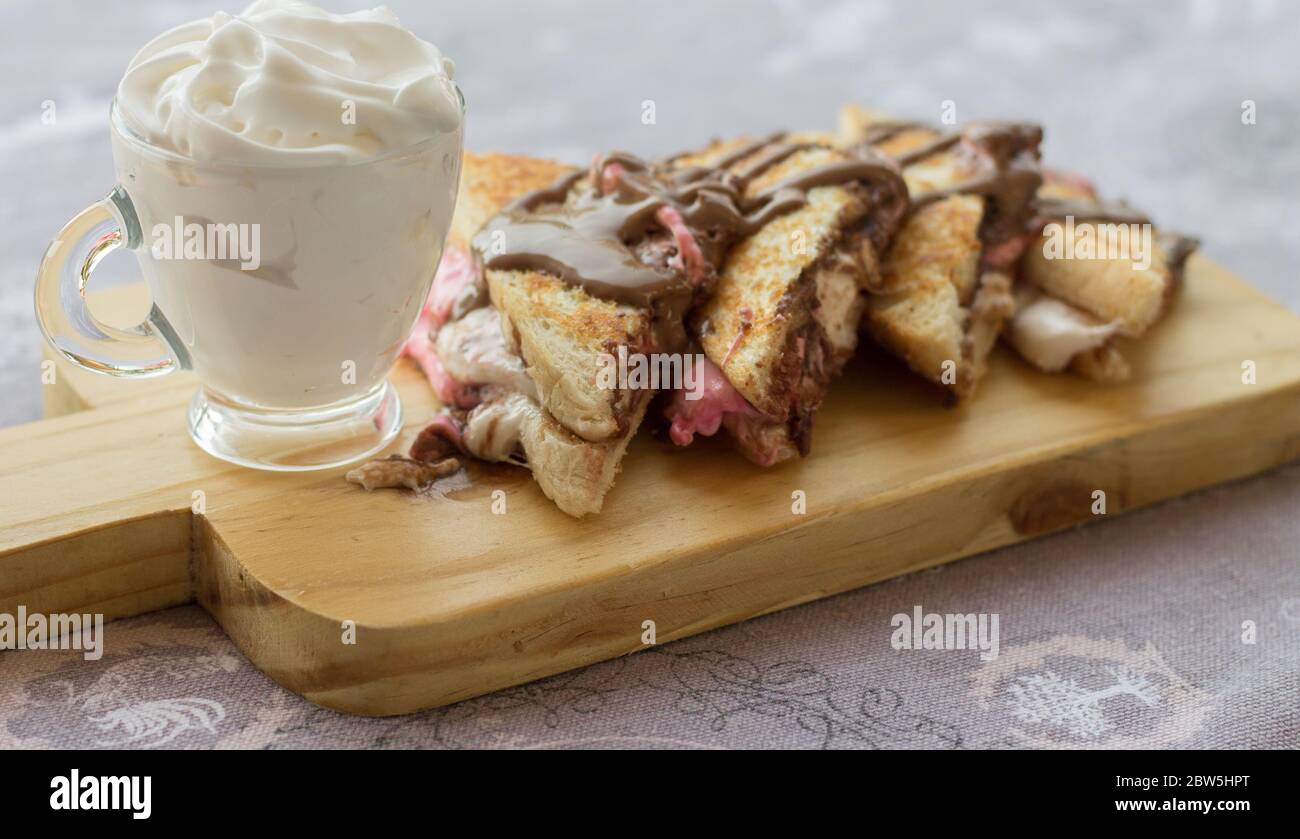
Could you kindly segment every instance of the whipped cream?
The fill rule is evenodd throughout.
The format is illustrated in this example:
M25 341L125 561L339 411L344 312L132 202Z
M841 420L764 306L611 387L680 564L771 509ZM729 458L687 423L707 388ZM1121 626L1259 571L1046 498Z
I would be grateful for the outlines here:
M149 42L131 61L117 92L118 109L129 127L151 144L196 160L257 164L307 165L358 161L405 148L461 126L461 103L452 78L454 67L436 48L407 31L387 7L336 15L297 0L258 0L236 16L222 13L174 28Z

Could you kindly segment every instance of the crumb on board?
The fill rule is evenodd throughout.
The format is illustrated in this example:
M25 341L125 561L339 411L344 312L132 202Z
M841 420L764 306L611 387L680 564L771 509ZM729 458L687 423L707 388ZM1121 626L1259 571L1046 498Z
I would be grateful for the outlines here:
M433 483L436 479L453 473L460 469L461 464L455 457L447 457L432 463L395 454L384 458L368 462L348 472L345 478L350 482L361 486L368 491L380 488L405 487L416 491Z

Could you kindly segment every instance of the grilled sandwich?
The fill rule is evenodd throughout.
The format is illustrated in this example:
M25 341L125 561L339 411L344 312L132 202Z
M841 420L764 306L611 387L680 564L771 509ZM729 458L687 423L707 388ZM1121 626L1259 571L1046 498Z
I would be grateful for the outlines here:
M863 325L878 343L901 358L917 373L947 389L956 399L970 398L987 371L987 358L1016 305L1012 295L1014 266L1026 244L1033 197L1041 182L1037 164L1042 130L1024 123L983 122L949 130L894 120L849 104L841 110L839 141L845 149L868 149L900 163L912 206L884 259L879 282L868 290Z
M692 333L706 357L705 398L692 403L676 393L664 413L671 422L670 435L678 445L690 444L695 434L711 435L724 426L747 458L765 467L809 452L814 418L829 384L855 350L864 303L863 290L879 283L880 259L906 209L906 190L895 166L880 158L853 156L833 147L833 139L810 134L778 135L758 142L743 140L717 142L702 151L674 158L675 168L715 167L742 182L742 195L750 200L796 187L802 191L801 204L789 211L764 220L730 250L720 272L714 292L689 318Z
M1128 380L1132 372L1120 348L1121 339L1140 337L1169 310L1180 284L1186 260L1198 245L1195 239L1155 228L1146 216L1125 204L1103 202L1089 182L1075 175L1048 171L1035 201L1039 231L1026 250L1021 263L1016 312L1004 336L1025 360L1046 372L1070 371L1095 381L1114 384Z
M672 440L681 446L725 428L748 459L766 467L810 452L813 423L831 381L854 354L862 331L960 400L974 394L1000 333L1029 362L1052 373L1067 369L1098 381L1123 381L1130 373L1116 340L1140 336L1166 312L1196 240L1159 232L1144 253L1057 259L1054 249L1096 240L1105 224L1151 225L1127 205L1105 204L1086 180L1039 170L1040 129L1028 124L986 122L948 131L894 120L846 105L838 134L803 133L725 141L653 164L621 152L596 157L588 169L507 154L465 154L456 213L429 300L403 353L422 368L444 406L407 452L363 465L346 476L367 489L390 486L418 488L457 470L465 458L525 466L560 510L575 517L600 512L630 441L659 393ZM609 380L609 363L647 356L701 359L694 389L682 382Z
M368 487L409 485L408 473L425 474L426 464L456 457L514 463L529 468L544 493L563 511L574 517L599 512L618 472L621 460L646 411L650 394L631 394L594 387L596 356L606 348L643 342L649 332L648 315L639 309L596 298L539 272L484 270L471 244L487 223L523 194L548 187L576 170L570 166L522 156L465 153L458 201L447 246L425 311L404 352L420 364L446 409L416 440L408 457L376 462L354 471L349 478Z
M773 160L739 152L707 164L681 160L653 165L623 152L597 158L588 172L501 156L468 156L450 247L434 285L423 328L408 351L426 371L447 408L417 439L408 458L380 462L356 471L354 480L366 486L413 483L402 468L427 474L423 463L459 456L526 464L545 493L565 512L577 516L599 511L625 450L657 389L685 384L602 379L613 358L681 358L690 348L686 314L710 298L734 242L742 241L770 249L777 229L808 233L818 261L829 252L821 245L832 225L863 219L856 184L887 174L898 186L890 192L901 202L901 180L889 166L822 147L791 146L774 149L756 144L754 154L776 153ZM784 424L797 418L790 406L797 397L808 407L796 416L805 429L819 397L800 382L837 364L821 331L814 330L815 289L805 281L802 294L771 299L772 311L760 310L786 330L780 346L785 367L770 384L799 392L777 407L759 402ZM508 200L501 181L532 187L550 175L552 181ZM763 365L745 349L745 363ZM838 191L849 196L831 208Z

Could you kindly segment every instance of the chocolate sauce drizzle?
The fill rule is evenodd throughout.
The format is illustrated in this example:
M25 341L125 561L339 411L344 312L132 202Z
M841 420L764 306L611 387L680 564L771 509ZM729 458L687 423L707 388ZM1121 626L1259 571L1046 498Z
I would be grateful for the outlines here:
M1154 224L1148 215L1122 201L1105 201L1100 199L1037 196L1042 181L1037 152L1042 136L1041 128L1033 124L990 121L969 124L958 130L940 133L933 139L905 153L890 156L902 167L911 166L937 153L951 149L964 141L983 151L992 165L980 176L950 187L910 196L913 207L956 194L979 194L990 198L1002 218L997 220L994 235L990 237L987 225L984 232L986 240L996 241L997 234L1014 232L1015 225L1032 222L1034 226L1070 216L1081 223ZM1177 275L1188 257L1199 245L1198 239L1169 231L1162 231L1158 240L1172 271ZM867 127L862 140L864 147L875 147L907 131L937 132L935 128L918 122L898 121L877 123Z
M939 153L967 149L979 163L979 174L951 186L911 195L911 206L917 207L960 194L984 196L991 201L992 209L984 225L984 239L993 244L1018 233L1033 214L1033 198L1042 182L1037 152L1043 136L1040 126L1027 123L996 121L972 122L958 129L944 132L921 122L881 122L867 127L861 144L868 148L875 147L904 132L921 131L937 134L934 138L913 149L890 157L904 169Z
M1146 214L1124 202L1084 198L1045 197L1036 198L1035 205L1038 217L1045 220L1064 219L1071 216L1078 222L1086 222L1124 224L1151 224L1151 219Z
M1107 201L1089 198L1040 197L1034 202L1038 221L1045 223L1072 217L1076 223L1091 224L1154 224L1148 215L1122 201ZM1200 244L1199 239L1169 230L1159 230L1156 236L1156 243L1164 253L1165 264L1175 285L1180 281L1187 260Z
M1036 218L1039 224L1071 218L1077 223L1100 224L1134 224L1154 226L1154 222L1147 214L1123 201L1109 201L1094 197L1070 197L1040 196L1035 201ZM1180 280L1186 261L1199 246L1200 242L1197 238L1168 230L1158 230L1155 241L1164 253L1165 263L1175 284Z
M495 217L473 239L473 247L484 268L548 273L596 297L651 310L656 349L675 352L687 343L683 320L687 310L705 293L732 244L757 232L776 218L805 206L809 189L858 181L900 180L896 166L875 155L852 156L796 172L750 196L745 193L756 178L801 151L824 147L813 143L787 142L784 134L776 134L733 150L710 166L653 164L625 152L616 152L597 160L590 171L567 174L549 186L522 196ZM668 233L659 213L664 207L676 212L691 233L707 264L705 283L689 279L681 254L663 264L641 247L650 235ZM617 167L617 177L605 178L609 167ZM730 170L752 157L739 171Z

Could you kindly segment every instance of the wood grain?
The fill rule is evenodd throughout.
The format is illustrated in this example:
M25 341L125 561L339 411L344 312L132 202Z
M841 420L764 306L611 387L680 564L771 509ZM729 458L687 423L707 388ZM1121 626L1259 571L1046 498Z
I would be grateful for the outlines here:
M1131 383L1107 389L1067 376L1042 376L1000 350L982 394L964 409L944 408L941 395L886 357L868 350L837 383L818 421L814 454L803 461L767 472L748 464L719 439L681 451L644 434L634 442L604 514L577 522L556 511L521 470L481 470L472 484L437 494L361 491L334 472L282 476L239 469L209 458L188 441L182 411L194 385L182 375L143 383L108 380L60 367L46 405L83 411L0 432L0 475L7 497L0 519L0 610L99 611L116 618L196 597L258 667L282 684L325 706L366 714L394 714L449 702L641 649L642 623L653 619L660 643L1256 473L1300 457L1300 320L1203 258L1194 258L1175 315L1126 352L1136 371ZM394 375L407 409L406 442L437 406L414 370L400 366ZM491 493L505 491L507 513L492 515ZM1258 384L1242 384L1242 362L1255 362ZM357 644L342 644L344 620L357 625ZM1106 492L1106 515L1091 512L1095 490ZM795 490L806 494L807 514L790 511ZM102 306L123 306L130 291L109 293ZM202 516L190 513L196 490L207 505Z

